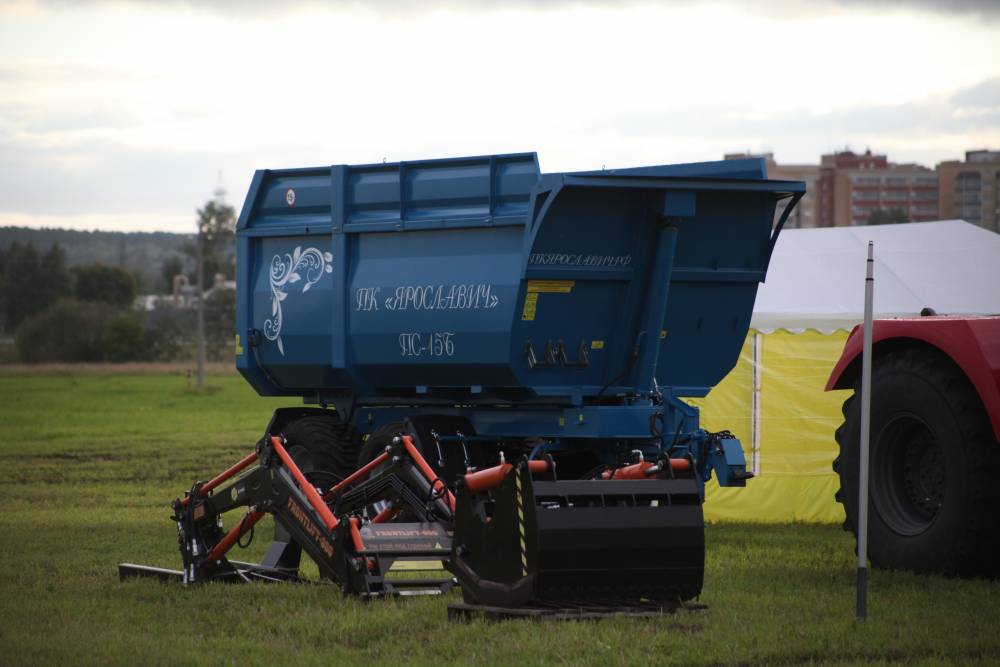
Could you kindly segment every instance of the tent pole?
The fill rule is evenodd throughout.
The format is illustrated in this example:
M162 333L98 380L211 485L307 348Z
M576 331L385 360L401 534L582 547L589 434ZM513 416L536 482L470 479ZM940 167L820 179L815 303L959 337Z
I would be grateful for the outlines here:
M863 336L860 442L860 461L857 548L858 563L857 570L857 619L864 621L867 617L867 551L869 475L870 421L871 395L871 367L873 312L873 242L869 240L867 252Z
M752 407L751 416L752 420L751 471L759 477L761 471L760 461L761 407L762 363L763 341L762 333L753 329L751 346L752 360L752 393L751 397Z

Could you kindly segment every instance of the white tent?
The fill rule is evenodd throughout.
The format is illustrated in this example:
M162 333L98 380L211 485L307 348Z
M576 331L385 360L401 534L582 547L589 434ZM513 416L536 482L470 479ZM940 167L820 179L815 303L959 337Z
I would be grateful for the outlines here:
M705 515L709 520L842 522L845 514L833 498L840 484L830 465L839 452L833 434L843 419L841 408L847 391L824 392L825 384L842 351L849 329L862 320L866 247L869 239L875 243L875 308L877 317L916 316L927 306L942 314L1000 314L1000 235L960 220L865 227L788 230L781 234L764 284L758 292L750 332L735 368L705 399L691 400L701 408L702 423L708 430L730 429L741 439L747 461L756 476L745 488L708 487Z
M866 243L873 240L875 255L875 311L877 317L918 315L923 308L930 307L940 314L1000 314L1000 235L960 220L873 226L785 230L779 237L765 283L758 292L751 326L759 331L767 332L780 328L796 332L811 328L827 333L839 329L849 329L862 320Z

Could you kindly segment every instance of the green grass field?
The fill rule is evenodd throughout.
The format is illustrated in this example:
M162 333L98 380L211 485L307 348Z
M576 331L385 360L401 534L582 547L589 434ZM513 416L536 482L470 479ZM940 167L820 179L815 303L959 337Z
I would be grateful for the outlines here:
M877 571L872 575L869 623L854 622L853 541L837 527L810 525L708 525L704 597L708 611L686 611L656 619L611 618L597 622L534 623L526 622L449 624L445 606L456 597L361 602L341 597L332 587L317 585L213 585L190 589L149 581L118 582L115 564L124 560L176 567L179 561L168 504L197 478L207 479L250 449L278 401L260 399L234 374L211 376L208 394L193 394L184 375L49 372L0 375L4 425L0 455L0 559L0 664L394 664L638 664L939 663L1000 662L1000 582L964 581ZM266 546L269 530L265 525L249 551L257 558Z

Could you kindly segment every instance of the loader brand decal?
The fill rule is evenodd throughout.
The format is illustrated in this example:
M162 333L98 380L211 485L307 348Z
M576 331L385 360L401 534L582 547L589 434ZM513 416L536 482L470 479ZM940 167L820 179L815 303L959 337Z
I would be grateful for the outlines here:
M630 266L632 261L631 255L608 255L553 253L534 253L529 255L529 264L540 266L572 266L595 267L624 268Z
M571 280L529 280L527 283L527 292L524 305L522 312L522 321L531 321L535 320L537 309L538 298L540 293L556 293L567 294L572 292L575 282Z
M365 544L371 548L389 551L414 552L439 551L447 551L451 548L442 545L442 532L432 528L402 528L367 525L360 530Z
M306 248L296 247L292 253L279 253L274 255L270 265L271 317L264 322L263 329L266 339L275 342L281 355L285 354L281 334L283 323L282 303L288 296L285 290L286 286L302 282L301 294L307 292L327 274L332 273L332 253L322 251L314 247Z
M292 515L304 530L320 547L327 557L333 557L333 546L329 541L319 530L306 514L304 510L289 496L287 502L287 507Z

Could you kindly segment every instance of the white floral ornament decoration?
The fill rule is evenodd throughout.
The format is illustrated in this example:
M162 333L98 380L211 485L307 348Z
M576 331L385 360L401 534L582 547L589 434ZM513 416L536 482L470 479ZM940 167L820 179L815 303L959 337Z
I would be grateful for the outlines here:
M281 335L283 319L281 302L288 297L284 287L297 283L305 278L302 293L306 292L326 274L332 273L332 252L323 252L316 248L310 247L303 251L300 247L296 247L293 253L277 254L272 258L269 277L271 290L272 312L271 318L265 321L263 330L266 338L276 342L279 351L284 357L284 350Z

